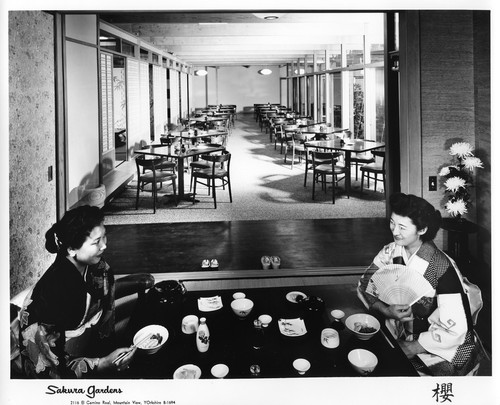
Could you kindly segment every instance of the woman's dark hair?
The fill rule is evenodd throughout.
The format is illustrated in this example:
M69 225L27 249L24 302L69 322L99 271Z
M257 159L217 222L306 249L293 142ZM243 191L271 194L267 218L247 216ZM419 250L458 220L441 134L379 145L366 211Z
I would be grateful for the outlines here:
M420 237L422 241L428 241L433 240L441 226L441 213L437 210L428 202L424 199L410 194L396 193L391 195L389 201L391 211L396 214L402 216L409 217L418 230L421 230L427 227L427 231Z
M98 207L85 205L73 209L65 213L62 219L52 226L45 234L46 241L45 246L50 253L56 253L60 252L66 254L67 248L79 249L83 244L93 229L103 223L104 219L104 214Z

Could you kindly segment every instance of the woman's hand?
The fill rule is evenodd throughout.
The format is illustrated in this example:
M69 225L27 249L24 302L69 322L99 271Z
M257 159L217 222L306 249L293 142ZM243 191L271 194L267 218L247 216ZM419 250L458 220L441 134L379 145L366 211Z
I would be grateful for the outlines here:
M387 318L398 320L403 322L412 320L413 319L411 306L407 305L388 305L382 302L383 301L378 301L371 307L377 310L381 313Z
M122 348L118 348L108 355L99 359L98 370L99 372L106 371L110 371L112 370L121 371L130 367L129 366L137 349L134 345L134 347Z

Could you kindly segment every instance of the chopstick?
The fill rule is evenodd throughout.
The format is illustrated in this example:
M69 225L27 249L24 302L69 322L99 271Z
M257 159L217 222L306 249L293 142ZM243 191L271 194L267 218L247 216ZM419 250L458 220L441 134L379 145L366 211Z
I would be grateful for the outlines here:
M394 349L395 348L391 341L390 340L384 332L383 330L380 330L382 334L388 343L391 347L392 348Z
M132 345L128 351L120 353L113 361L113 364L117 364L117 362L123 358L135 347L139 347L142 343L151 338L153 334L151 333L145 336L145 337L135 344Z

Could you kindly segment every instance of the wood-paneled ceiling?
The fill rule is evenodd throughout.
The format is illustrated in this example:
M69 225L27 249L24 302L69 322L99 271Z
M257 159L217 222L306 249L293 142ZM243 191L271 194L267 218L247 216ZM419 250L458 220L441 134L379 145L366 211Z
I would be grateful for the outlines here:
M368 37L371 43L383 43L383 14L379 12L286 12L282 11L250 12L232 12L192 11L188 12L142 11L101 11L99 14L101 19L137 36L143 40L166 52L172 53L184 61L194 66L265 65L283 65L314 54L324 55L325 50L340 50L340 44L363 43L363 36ZM271 20L263 19L263 15L278 15L279 19Z

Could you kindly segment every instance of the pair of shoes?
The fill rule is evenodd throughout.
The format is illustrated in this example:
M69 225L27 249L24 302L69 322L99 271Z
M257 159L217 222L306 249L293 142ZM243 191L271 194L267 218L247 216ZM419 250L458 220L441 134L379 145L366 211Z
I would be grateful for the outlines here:
M279 257L277 256L272 256L270 259L271 264L274 270L275 269L279 269L280 267L281 261Z
M218 269L219 265L218 261L217 259L213 259L209 260L210 259L204 259L201 265L202 269L209 269L207 268L214 269Z

